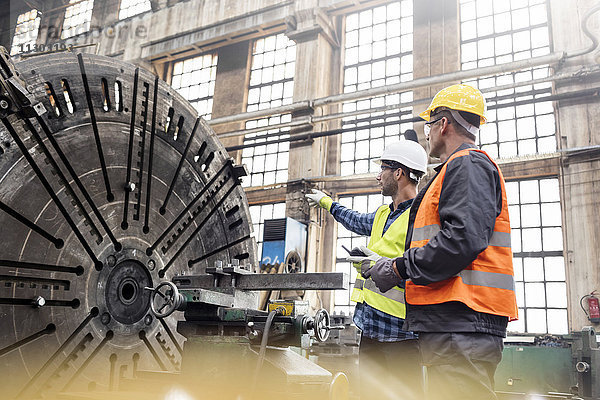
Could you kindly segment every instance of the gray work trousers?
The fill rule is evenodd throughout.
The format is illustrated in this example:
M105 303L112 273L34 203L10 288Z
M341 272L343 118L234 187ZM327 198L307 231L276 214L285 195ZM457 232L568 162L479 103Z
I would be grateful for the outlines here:
M497 396L494 392L494 376L496 368L502 357L503 339L498 336L481 333L435 333L419 332L419 341L423 363L426 367L426 380L425 387L427 400L496 400Z
M423 375L418 342L417 340L406 340L398 342L381 342L362 336L359 350L360 400L385 400L389 399L400 400L423 400Z

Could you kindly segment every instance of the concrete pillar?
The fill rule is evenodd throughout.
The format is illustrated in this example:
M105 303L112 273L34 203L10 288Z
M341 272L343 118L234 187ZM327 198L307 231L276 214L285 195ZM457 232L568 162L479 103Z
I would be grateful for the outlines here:
M59 9L65 4L60 0L54 0L45 2L45 6L49 9L58 9L50 13L42 14L37 42L39 44L44 44L61 43L61 30L64 19L65 12L65 8Z
M414 2L413 9L413 75L415 79L424 77L433 76L460 70L460 23L458 13L458 2L441 0L423 0ZM413 107L415 116L427 107L431 98L441 89L451 83L438 86L418 89L414 91L413 99L427 99L427 101ZM423 133L423 123L418 123L416 127L421 145L426 146L426 142Z
M120 2L120 0L107 0L100 2L94 2L94 7L92 12L91 27L92 30L102 30L118 21L118 17Z
M295 17L295 29L287 32L287 36L297 43L297 52L294 82L294 102L324 97L337 92L339 88L332 88L332 78L339 75L339 62L333 58L338 46L335 42L333 23L321 9L315 8L297 10ZM327 152L326 139L317 139L310 141L295 143L290 151L289 180L305 177L322 176L326 169L325 161ZM318 132L329 128L323 123L314 125L312 132ZM306 111L312 115L323 115L323 109ZM304 1L301 6L306 6Z
M296 2L296 11L289 23L288 37L297 43L297 51L294 84L294 102L324 97L339 92L339 47L335 33L334 21L318 7L317 1ZM292 143L290 147L288 189L286 197L286 215L301 221L308 223L307 270L311 272L332 271L334 264L333 244L335 239L329 230L325 238L323 226L326 216L322 211L309 212L303 193L310 188L300 179L321 176L328 172L335 171L339 163L336 158L328 160L328 153L339 152L337 142L324 138ZM313 293L306 296L313 307L329 308L331 301L329 295L317 296ZM318 132L331 129L330 125L319 123L312 127L300 128L303 132ZM322 115L330 110L307 110L292 117L300 118L306 115ZM328 148L332 144L336 145L335 149Z
M218 58L217 69L213 102L212 117L215 118L242 113L246 111L247 98L250 70L249 66L252 41L245 41L218 49ZM245 122L234 122L232 123L218 125L214 127L216 133L236 131L244 129ZM244 136L237 136L239 137L222 138L221 141L225 147L243 144ZM231 152L230 156L235 159L237 164L241 162L241 151Z
M580 298L596 289L600 288L600 234L600 217L598 213L600 206L600 164L598 157L599 151L562 158L560 177L563 218L563 240L567 279L569 322L570 331L577 331L587 325L593 325L586 317L579 305ZM579 99L558 102L557 127L560 148L573 148L600 145L600 136L597 131L600 124L600 103L591 99ZM590 40L582 34L581 21L587 10L594 6L587 0L571 0L563 2L549 2L554 50L572 52L589 46ZM600 80L597 76L593 79L577 80L555 85L556 92L560 93L594 87L598 87ZM597 51L580 57L569 59L560 70L576 70L582 65L593 65L599 62ZM589 26L595 35L599 35L598 12L590 20ZM596 323L595 329L600 328Z
M2 28L0 31L0 45L6 48L10 53L10 48L14 34L15 25L16 21L16 16L14 19L11 12L13 8L12 3L10 8L0 15L0 25Z

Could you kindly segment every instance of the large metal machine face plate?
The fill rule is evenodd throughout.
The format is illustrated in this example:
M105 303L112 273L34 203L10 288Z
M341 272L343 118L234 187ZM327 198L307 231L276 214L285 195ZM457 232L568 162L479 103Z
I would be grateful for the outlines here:
M239 183L240 167L233 166L225 150L206 123L196 117L197 111L169 86L145 70L108 58L88 55L64 54L34 57L16 65L48 112L40 117L24 119L11 115L0 122L0 384L4 397L34 398L64 391L113 389L119 377L132 377L136 370L178 371L180 364L182 337L175 332L176 319L156 320L149 310L150 292L144 289L179 274L200 274L217 260L255 263L255 251L246 197Z

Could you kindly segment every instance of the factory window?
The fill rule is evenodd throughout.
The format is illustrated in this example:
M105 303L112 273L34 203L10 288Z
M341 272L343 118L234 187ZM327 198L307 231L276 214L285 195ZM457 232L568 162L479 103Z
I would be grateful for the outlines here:
M466 82L481 89L488 100L488 123L482 127L479 137L479 146L493 157L505 158L540 153L554 152L556 148L554 108L550 101L543 102L543 98L551 94L552 88L551 82L523 84L535 79L548 77L549 71L548 66L543 66L494 76L489 76ZM526 59L550 53L547 4L545 0L514 1L470 0L460 0L461 37L461 58L463 70L472 69Z
M517 301L519 309L519 320L509 323L509 331L536 333L568 334L567 309L567 294L563 248L562 225L558 178L507 182L506 187L508 196Z
M12 56L23 52L27 52L33 50L33 46L36 44L41 18L39 12L35 9L29 11L18 16L18 17L10 53Z
M213 54L208 54L175 62L173 68L173 73L171 85L176 90L187 100L194 106L200 116L206 120L211 119L217 64L217 53Z
M147 11L151 10L151 4L150 0L121 0L119 11L119 20L125 19L129 17L143 13Z
M409 81L413 80L413 19L412 0L402 0L357 13L349 14L346 19L344 69L344 93L351 92ZM343 128L357 129L341 134L341 175L347 175L376 172L377 166L369 161L380 156L386 144L399 139L402 132L413 127L411 122L405 120L412 118L412 107L397 108L399 104L413 101L413 92L404 92L368 99L345 103L342 110L355 116L343 118ZM374 108L378 108L377 112L361 112ZM380 125L373 128L373 124Z
M264 220L268 219L285 218L286 207L284 202L272 204L258 205L249 207L253 228L253 236L254 236L258 246L258 260L262 260L262 248L263 234Z
M351 293L356 279L357 273L350 263L345 260L347 254L342 245L349 249L362 245L368 245L368 236L361 236L351 232L338 223L338 231L336 249L336 261L335 272L344 272L350 276L350 285L349 290L337 290L334 294L334 312L338 313L343 312L347 315L353 312L355 303L350 300ZM361 213L375 212L379 206L390 198L385 198L380 194L366 195L343 197L339 198L339 203L348 208Z
M253 48L247 107L248 112L276 107L292 103L295 66L296 47L294 42L290 40L283 34L279 34L255 40ZM246 164L250 172L250 178L244 186L258 186L286 182L288 175L289 142L283 142L244 148L242 155L242 163ZM246 122L246 129L251 131L245 136L244 145L253 145L263 142L289 138L289 128L267 127L286 123L291 121L291 114L283 114Z
M69 38L89 31L94 3L94 0L86 0L82 1L78 0L69 0L72 5L66 8L61 37L63 39Z

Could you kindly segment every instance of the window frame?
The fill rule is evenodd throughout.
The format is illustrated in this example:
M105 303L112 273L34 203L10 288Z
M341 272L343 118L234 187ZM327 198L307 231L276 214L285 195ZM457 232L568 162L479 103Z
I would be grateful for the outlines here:
M89 32L91 28L91 23L92 21L94 8L96 4L93 0L70 0L69 5L65 8L65 12L62 23L61 32L60 36L61 40L67 40ZM68 20L76 15L87 13L88 12L90 13L89 20L77 25L71 25L65 30L65 25ZM82 13L67 16L68 10L84 4L87 5L91 3L91 8ZM84 31L78 32L77 33L77 29L82 26L86 28ZM74 30L74 33L69 35L70 36L65 36L65 32L72 31L70 30Z
M293 40L286 37L284 33L276 33L255 39L252 44L250 60L249 80L247 90L246 111L251 112L291 104L293 100L297 45ZM243 148L241 158L243 163L247 164L249 172L249 181L244 183L244 187L257 187L285 183L288 179L290 143L286 141L264 145L256 145L267 140L267 134L270 141L289 138L290 127L272 128L268 127L291 121L291 114L286 113L247 121L244 128L254 131L244 135L244 144L249 146ZM274 77L276 67L282 67L283 78L267 80L263 79L265 71L271 69ZM272 97L273 90L277 85L281 85L281 92L279 96ZM272 60L264 65L265 54L273 52ZM283 62L276 62L278 52L286 54ZM266 47L267 41L273 37L273 49ZM284 41L284 46L277 48L279 39ZM254 76L260 76L257 82L253 82ZM268 94L263 98L263 87ZM264 130L256 131L263 126ZM292 92L286 94L286 89ZM253 93L258 93L255 97Z
M477 142L480 148L486 151L494 158L508 158L555 152L558 147L556 108L552 102L544 101L543 98L554 93L552 83L541 83L533 85L523 85L510 89L495 91L485 90L505 83L516 84L549 75L551 71L547 65L508 73L486 76L470 79L464 82L479 88L486 93L488 100L487 123L482 126ZM468 5L476 10L475 0L459 0L459 18L461 59L461 71L488 65L496 65L538 55L550 54L553 50L550 11L548 0L539 0L534 4L514 8L508 1L508 7L499 14L508 14L511 19L510 28L496 33L492 27L492 32L478 37L478 21L483 18L494 18L498 15L494 9L496 2L491 7L491 14L482 16L478 15L478 11L474 11L470 18L463 18L463 6ZM529 19L532 7L545 7L545 20L538 23L525 25L512 30L513 12L526 10ZM490 39L495 50L498 38L510 37L510 51L500 54L494 51L491 56L479 58L479 44ZM514 34L527 33L529 38L528 48L514 51ZM547 32L547 40L535 46L530 32L545 28ZM475 59L465 61L465 49L467 45L475 45ZM474 23L475 34L465 39L464 26L468 23ZM513 106L501 107L503 103L517 103ZM552 115L552 121L547 117Z
M513 262L515 270L515 288L519 306L519 321L509 323L509 331L522 325L522 330L512 330L512 332L536 334L569 334L569 317L570 313L567 280L567 270L564 237L564 227L560 177L552 174L552 176L536 177L521 179L512 179L507 181L507 194L511 194L516 183L519 198L516 203L513 198L509 197L509 211L511 223L511 237L513 241L513 260L521 259L517 262ZM533 250L523 249L523 229L539 230L541 250ZM545 332L529 330L529 310L544 310L545 316ZM531 285L543 285L544 293L544 306L528 305L527 286L534 287ZM553 285L562 284L564 288L564 307L549 306L548 302L550 293L557 289L548 290L548 284ZM550 331L548 310L563 310L566 318L561 322L566 329L560 332ZM561 235L560 249L545 249L544 234L551 229L560 229ZM560 211L560 222L552 224L544 223L543 205L556 205ZM537 201L523 201L521 197L522 183L537 182ZM563 279L549 279L550 263L557 258L561 258ZM524 214L522 211L523 207L535 208L535 205L539 207L538 224L528 223L523 227L523 215L528 215L528 218L535 220L530 211ZM535 262L541 260L541 269L542 279L531 278L532 272L526 271L525 260L530 260L530 269L535 268ZM542 189L541 182L549 182L555 180L556 192L550 193L549 188ZM514 207L518 207L518 222L516 216ZM514 246L518 235L519 245ZM526 277L529 272L530 277Z
M30 47L25 51L29 50L33 50L33 46L37 45L37 39L39 35L39 29L41 22L41 17L42 15L40 11L34 8L26 12L22 13L17 16L17 23L15 24L15 28L10 47L9 52L11 56L21 53L17 50L23 49L23 51L25 46ZM24 25L26 23L32 23L36 26L32 29L22 33L27 34L34 31L36 32L35 39L15 44L15 40L17 39L18 35L23 32L17 32L20 25ZM19 23L19 18L27 14L35 12L35 18ZM17 51L15 52L15 48Z
M413 80L414 76L413 59L414 43L414 13L412 0L398 0L390 3L361 9L346 15L344 21L341 72L343 94L361 90ZM371 161L379 157L385 146L391 142L400 140L406 129L413 129L413 107L409 106L381 112L360 114L341 119L342 129L347 130L340 135L340 175L345 176L367 173L377 173L377 168ZM343 112L354 112L380 107L390 107L399 104L410 103L414 100L412 91L342 103ZM385 46L385 55L378 57L371 56L367 59L361 60L361 46L368 44L372 52L375 46ZM370 66L371 79L360 83L360 68ZM373 39L373 31L376 26L384 27L386 33L378 40ZM369 42L361 43L361 30L370 28L371 38ZM373 78L373 66L382 66L386 67L382 77ZM393 50L388 55L388 41L396 40L398 53ZM389 35L389 25L397 23L398 35ZM361 17L370 13L370 23L361 27ZM350 49L356 54L356 62L348 62ZM386 14L396 5L398 17ZM349 35L356 36L356 41L349 44ZM403 31L403 20L409 26L408 31ZM355 74L357 79L349 81L347 79ZM348 27L350 18L357 21ZM374 13L379 13L378 20L374 20ZM392 69L388 76L388 67ZM398 66L393 62L398 59Z
M201 114L199 110L195 107L194 107L198 113L199 116L206 120L212 119L212 114L214 103L214 90L216 85L216 81L218 64L218 51L217 50L196 54L175 60L169 63L169 80L169 84L181 95L194 106L194 103L205 101L210 102L211 106L209 112ZM199 97L188 100L188 96L184 96L179 90L184 88L183 87L175 88L173 85L173 81L176 76L185 74L182 67L182 74L176 74L175 71L176 64L180 63L184 63L187 61L205 57L210 55L212 58L212 62L210 67L204 67L188 72L191 73L208 69L210 70L214 68L214 79L211 78L208 82L199 83L195 83L192 85L185 86L185 88L189 88L207 83L208 85L208 96ZM212 75L212 71L208 73Z

